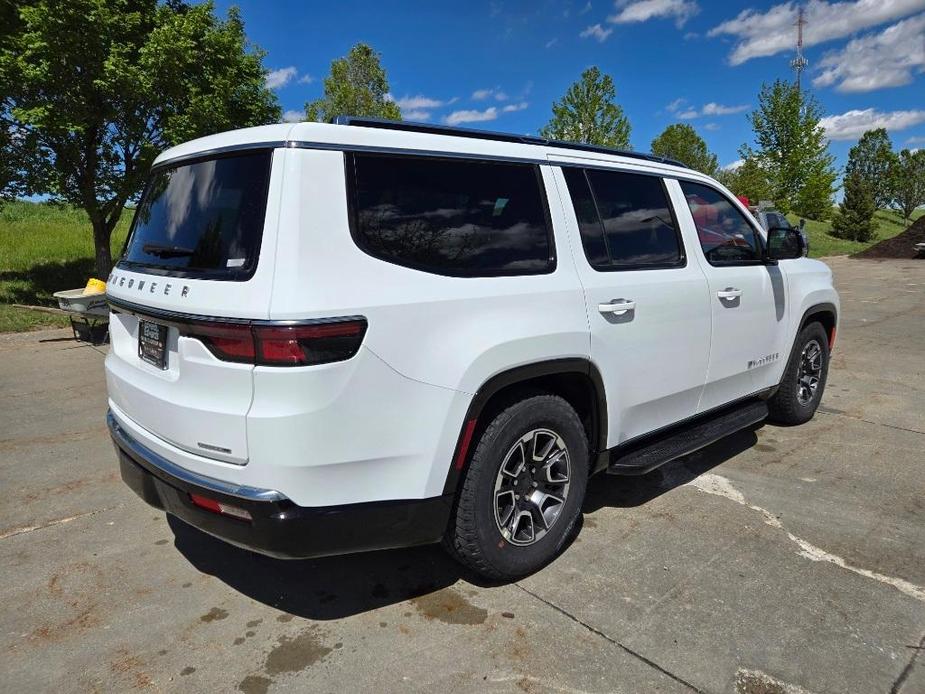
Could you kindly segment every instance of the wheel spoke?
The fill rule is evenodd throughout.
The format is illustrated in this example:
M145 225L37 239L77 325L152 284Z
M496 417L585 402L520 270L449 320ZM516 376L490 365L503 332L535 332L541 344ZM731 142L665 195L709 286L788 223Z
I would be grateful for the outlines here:
M548 529L556 519L561 508L564 503L564 499L560 497L541 491L537 489L528 497L528 501L532 504L538 516L537 520L540 522L544 529Z
M567 465L562 464L565 460L566 452L563 448L551 455L541 468L541 479L552 485L560 485L569 481Z
M522 440L516 444L514 449L510 452L505 462L502 466L501 473L507 477L516 478L522 471L526 464L526 454Z
M521 543L528 544L532 542L535 538L535 532L533 515L528 510L521 510L514 518L510 527L510 534L511 538Z
M548 433L539 431L535 433L533 440L533 460L537 462L544 460L549 454L556 442L556 437ZM541 438L546 439L542 446L540 444Z
M498 522L503 527L507 526L516 509L515 502L515 495L513 490L508 489L496 493L495 499Z

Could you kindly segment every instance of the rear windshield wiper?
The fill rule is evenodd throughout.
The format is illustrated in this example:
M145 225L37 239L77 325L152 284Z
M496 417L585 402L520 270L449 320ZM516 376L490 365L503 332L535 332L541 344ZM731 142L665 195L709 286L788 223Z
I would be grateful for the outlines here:
M143 244L142 250L147 254L165 258L190 256L196 253L194 249L187 248L183 247L150 243Z

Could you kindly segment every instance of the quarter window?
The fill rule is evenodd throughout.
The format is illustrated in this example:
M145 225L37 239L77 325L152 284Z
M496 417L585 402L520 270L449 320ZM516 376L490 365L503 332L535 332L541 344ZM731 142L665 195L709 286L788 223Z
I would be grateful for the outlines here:
M713 265L750 263L762 260L762 246L754 227L738 209L723 195L709 186L682 180L680 184L695 222L700 243L706 258Z
M542 182L537 165L409 156L393 156L353 153L347 155L352 216L351 227L355 242L370 255L400 265L438 274L457 276L525 275L551 272L556 266Z
M653 176L606 170L566 168L564 173L578 222L585 254L592 267L601 270L677 267L684 264L683 249L662 180Z

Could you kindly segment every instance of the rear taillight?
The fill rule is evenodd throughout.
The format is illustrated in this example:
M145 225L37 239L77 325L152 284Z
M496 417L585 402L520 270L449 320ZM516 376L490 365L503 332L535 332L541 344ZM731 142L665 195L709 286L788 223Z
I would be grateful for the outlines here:
M183 335L200 339L216 357L222 360L274 366L299 366L320 364L345 360L355 355L361 344L367 328L367 320L360 318L308 324L278 325L207 323L189 324L183 331Z

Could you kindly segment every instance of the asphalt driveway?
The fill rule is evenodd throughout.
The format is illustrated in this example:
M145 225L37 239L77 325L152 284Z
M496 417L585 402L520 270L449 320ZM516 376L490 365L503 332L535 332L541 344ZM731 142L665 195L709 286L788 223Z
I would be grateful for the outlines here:
M583 529L562 557L540 573L512 585L484 585L432 547L296 562L274 561L232 548L147 507L121 483L104 423L103 350L69 341L64 330L0 337L0 675L5 691L80 691L144 689L155 691L433 691L744 692L925 692L925 293L925 261L866 261L832 260L843 302L843 318L823 406L813 422L795 429L768 425L741 433L642 478L595 478L589 489Z

